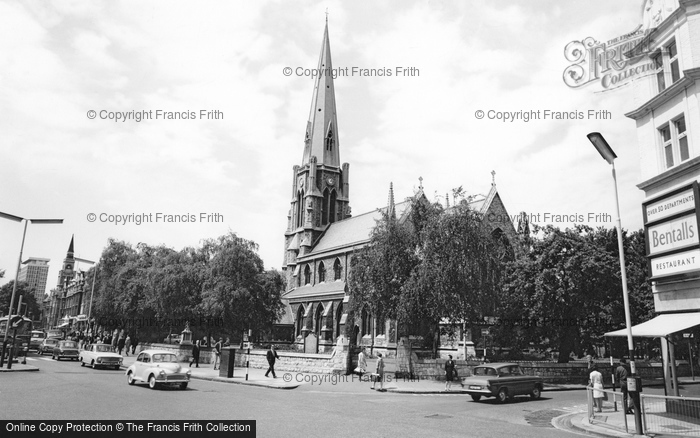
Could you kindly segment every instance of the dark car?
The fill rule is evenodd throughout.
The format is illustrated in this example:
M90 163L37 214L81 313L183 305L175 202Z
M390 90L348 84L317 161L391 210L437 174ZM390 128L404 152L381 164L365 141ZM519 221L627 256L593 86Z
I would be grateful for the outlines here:
M465 389L471 396L474 401L478 401L483 397L495 397L499 402L503 403L520 395L528 395L533 399L539 399L543 388L543 381L541 377L525 375L518 364L512 363L493 363L478 366L474 368L473 375L464 380Z
M38 355L42 355L45 353L53 353L53 349L58 343L58 342L62 340L58 338L45 338L39 346L37 350Z
M53 348L52 359L59 360L62 358L68 358L72 360L78 360L79 354L78 343L75 341L66 340L62 340Z

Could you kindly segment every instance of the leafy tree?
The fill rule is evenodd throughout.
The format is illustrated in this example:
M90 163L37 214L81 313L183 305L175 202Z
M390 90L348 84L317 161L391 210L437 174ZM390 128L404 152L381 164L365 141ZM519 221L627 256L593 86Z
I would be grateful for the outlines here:
M494 310L494 297L499 281L503 249L484 224L480 215L463 202L444 212L439 205L427 203L422 198L413 200L409 218L402 222L386 214L373 231L369 245L356 253L352 260L350 287L353 292L353 308L356 312L364 308L379 319L387 318L396 319L403 331L422 335L432 340L433 351L435 355L439 344L439 324L443 318L456 322L476 320Z
M38 318L40 314L40 309L36 302L33 291L26 282L18 282L15 294L14 306L13 313L16 313L20 295L22 296L22 313L28 316L32 315L33 318ZM0 287L0 315L8 315L12 296L12 291L14 284L14 280L13 280Z
M530 240L530 252L509 265L505 279L499 312L501 325L495 331L498 341L518 349L532 341L558 349L560 362L567 362L572 351L582 355L583 350L599 342L603 333L617 327L624 320L616 230L600 228L595 230L590 227L580 225L570 229L562 230L549 226L541 229L542 237ZM646 282L646 261L644 257L644 233L637 232L628 237L626 233L623 237L625 250L630 296L634 296L640 316L647 315L654 306L649 300L651 295Z
M199 307L208 320L223 320L223 328L232 333L241 333L245 330L251 329L257 332L268 330L281 315L284 308L280 299L284 286L282 276L275 272L265 272L263 262L257 254L257 244L239 237L232 232L215 240L206 240L202 250L207 256L202 292L202 299Z

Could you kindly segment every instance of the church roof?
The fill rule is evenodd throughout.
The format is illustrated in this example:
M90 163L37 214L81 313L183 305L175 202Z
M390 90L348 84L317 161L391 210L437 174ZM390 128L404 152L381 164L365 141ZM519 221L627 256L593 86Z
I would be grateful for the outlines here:
M318 240L310 253L298 259L300 261L317 256L322 253L331 253L336 250L346 251L350 248L366 245L370 240L371 234L378 221L382 219L382 213L387 211L387 207L379 209L330 224ZM411 203L408 199L407 201L396 203L394 206L397 218L402 218L406 212Z

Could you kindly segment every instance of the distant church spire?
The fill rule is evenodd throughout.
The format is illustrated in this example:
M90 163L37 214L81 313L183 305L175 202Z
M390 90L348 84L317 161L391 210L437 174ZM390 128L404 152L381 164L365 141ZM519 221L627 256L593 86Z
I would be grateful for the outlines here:
M339 150L339 144L332 62L328 32L328 24L326 19L324 35L318 66L319 75L317 76L311 104L310 112L306 130L305 143L302 166L311 162L311 157L316 156L318 165L340 167Z

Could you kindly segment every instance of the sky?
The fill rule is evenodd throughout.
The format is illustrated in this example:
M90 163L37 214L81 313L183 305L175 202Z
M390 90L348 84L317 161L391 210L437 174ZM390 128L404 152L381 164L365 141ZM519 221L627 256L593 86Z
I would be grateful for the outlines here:
M62 218L62 225L29 224L22 258L51 258L47 291L54 286L72 235L77 257L97 261L109 238L181 249L230 232L257 243L266 269L281 269L294 165L300 165L314 81L307 73L316 68L327 16L333 65L350 73L335 79L340 161L350 163L350 204L354 215L385 206L392 181L397 201L414 194L421 180L427 197L444 202L445 194L460 186L470 195L489 193L493 170L499 193L510 215L525 211L534 223L568 227L576 223L614 228L616 215L611 170L585 136L599 130L615 150L622 226L633 231L642 227L639 156L634 121L623 115L634 109L631 85L607 92L597 83L574 89L563 82L564 71L571 63L564 55L568 43L590 37L603 42L634 30L642 22L641 1L482 0L458 1L118 1L0 1L0 211L24 218ZM24 224L0 218L0 285L14 279ZM506 121L494 118L497 113L539 112L540 119ZM554 121L552 112L582 113L583 117ZM353 75L353 69L375 69L372 76ZM608 115L605 119L588 118L588 110ZM129 223L117 222L116 215L132 216ZM130 114L131 120L116 120L117 114ZM173 112L190 118L167 119ZM176 214L188 222L169 222ZM145 112L153 118L134 119Z

